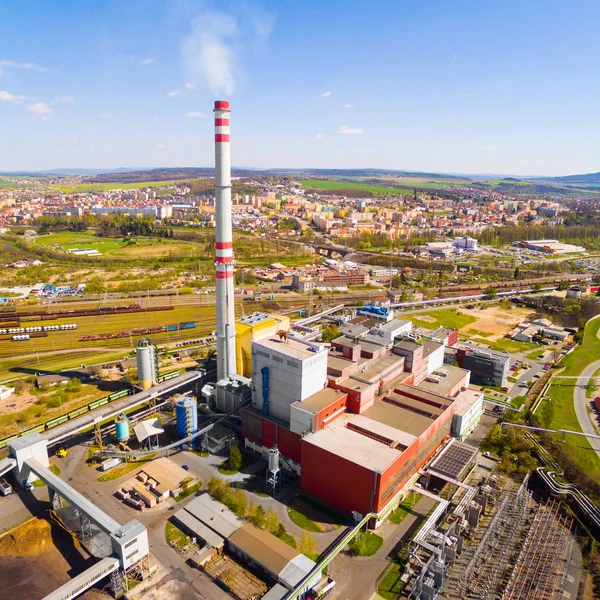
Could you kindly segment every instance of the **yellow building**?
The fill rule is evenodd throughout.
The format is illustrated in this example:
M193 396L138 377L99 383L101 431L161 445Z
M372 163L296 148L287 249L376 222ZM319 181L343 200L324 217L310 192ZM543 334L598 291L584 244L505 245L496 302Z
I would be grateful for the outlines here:
M236 322L236 369L238 374L250 378L252 375L252 342L259 340L274 334L281 330L289 331L290 325L290 321L289 317L278 315L270 315L260 312L255 312L247 316L242 316Z

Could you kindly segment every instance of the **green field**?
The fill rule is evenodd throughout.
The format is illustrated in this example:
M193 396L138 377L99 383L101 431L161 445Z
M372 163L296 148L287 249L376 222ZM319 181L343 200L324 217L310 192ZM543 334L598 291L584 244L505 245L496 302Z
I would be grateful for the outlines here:
M565 376L577 376L590 364L600 357L600 340L597 335L600 330L600 318L589 322L585 330L583 343L571 353L567 355L561 363L565 368L559 374ZM575 412L573 396L574 385L560 386L551 385L547 393L555 402L555 417L551 425L551 429L563 429L581 431L580 425ZM566 435L565 448L571 457L587 475L596 479L600 479L600 459L591 447L586 438Z
M125 241L120 238L105 238L82 232L62 232L38 236L33 243L45 246L53 250L94 249L104 256L112 258L116 257L153 259L187 250L192 251L195 247L194 243L178 240L165 240L142 238L132 238Z
M166 187L177 184L186 184L187 180L173 180L169 181L157 181L129 183L84 183L73 185L61 185L59 184L47 186L53 191L64 194L70 194L92 192L99 192L115 190L130 190L134 189Z
M476 318L470 315L456 312L455 309L441 309L441 310L423 313L419 313L414 315L407 315L406 318L412 321L413 325L422 327L428 329L434 329L441 326L459 329L476 322ZM398 316L402 318L401 312Z
M304 187L328 190L335 190L354 189L366 191L378 194L395 195L412 193L412 190L405 190L388 186L380 186L365 184L342 181L315 179L301 179L300 182Z

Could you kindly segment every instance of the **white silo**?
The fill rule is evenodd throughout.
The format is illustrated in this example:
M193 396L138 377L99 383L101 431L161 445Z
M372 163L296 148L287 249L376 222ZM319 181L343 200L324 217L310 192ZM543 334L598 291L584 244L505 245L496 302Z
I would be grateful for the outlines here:
M136 360L137 364L138 380L142 390L147 390L156 382L156 359L154 347L150 339L148 338L141 338L136 345Z

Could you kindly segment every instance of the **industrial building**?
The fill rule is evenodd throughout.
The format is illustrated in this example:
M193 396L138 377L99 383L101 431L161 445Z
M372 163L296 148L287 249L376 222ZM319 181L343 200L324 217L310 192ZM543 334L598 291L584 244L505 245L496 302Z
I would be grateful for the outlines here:
M249 315L240 317L235 323L236 335L236 363L237 373L249 378L252 376L252 342L277 334L279 330L288 331L290 328L290 321L289 317L277 315L270 315L260 312L254 312Z
M580 246L559 242L558 240L550 239L544 240L526 240L513 242L513 246L547 254L555 254L578 253L585 252L585 248Z
M487 349L479 349L471 348L466 351L462 350L457 351L457 360L459 365L471 372L471 381L476 384L481 385L492 385L502 387L506 385L508 375L511 361L510 355L506 353L497 352Z
M283 470L300 477L301 490L327 505L345 514L379 512L397 501L403 488L413 479L419 469L451 434L453 427L463 438L473 430L483 405L467 392L471 373L465 369L443 364L445 343L452 342L456 330L438 331L439 341L418 338L410 333L410 322L398 321L377 322L363 315L340 328L344 334L332 341L329 351L318 344L295 344L272 338L253 343L253 388L252 407L242 410L242 427L246 448L268 458L270 448L278 447ZM301 366L291 367L292 362L310 360L309 382L297 372ZM461 421L453 426L457 399L461 400ZM268 407L264 409L265 366L268 370L267 395ZM397 334L403 336L391 345Z
M205 563L217 553L225 551L239 558L254 570L259 572L268 581L283 588L280 598L282 598L308 575L315 568L315 563L295 549L266 531L244 522L227 507L207 494L203 494L176 512L173 518L177 525L184 531L204 544L207 550L200 553ZM321 577L319 572L315 576L315 584Z
M483 393L471 390L464 390L457 395L455 399L455 411L452 426L452 436L462 441L472 433L479 423L484 411L483 400Z

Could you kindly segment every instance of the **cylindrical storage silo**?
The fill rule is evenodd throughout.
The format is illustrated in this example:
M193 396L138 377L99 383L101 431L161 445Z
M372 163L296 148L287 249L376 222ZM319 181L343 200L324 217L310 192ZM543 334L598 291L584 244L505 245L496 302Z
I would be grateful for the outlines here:
M177 399L175 406L177 431L179 440L187 437L198 431L198 424L197 401L191 397L181 397Z
M156 366L154 348L153 344L149 338L141 338L136 345L136 359L138 375L138 380L142 390L147 390L152 386L156 379Z
M126 415L120 414L115 420L115 437L118 442L127 442L130 436L129 425Z
M278 448L274 447L269 450L268 464L269 466L269 472L274 473L279 472L279 453Z

